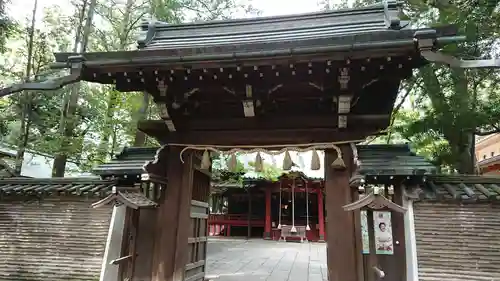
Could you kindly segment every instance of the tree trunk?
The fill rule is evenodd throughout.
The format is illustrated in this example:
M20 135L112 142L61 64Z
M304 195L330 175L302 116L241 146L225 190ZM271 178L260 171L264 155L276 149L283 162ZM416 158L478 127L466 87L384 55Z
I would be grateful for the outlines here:
M60 149L54 160L52 172L52 177L64 177L68 156L72 150L72 140L77 122L75 115L77 108L78 99L80 90L80 83L75 83L71 88L69 95L69 97L65 98L61 112L60 129L61 138L62 140ZM94 12L96 4L96 0L91 0L88 10L86 20L85 27L83 30L83 37L80 38L85 16L85 12L87 4L87 0L84 0L81 11L74 44L73 52L77 52L84 53L87 46L92 25Z
M32 98L31 93L25 91L20 97L19 101L20 101L21 114L20 135L16 157L15 166L15 174L20 176L25 152L28 143L29 137L29 132L31 120L31 116ZM38 0L35 0L33 9L32 14L30 32L29 30L28 49L28 55L26 69L26 76L25 80L26 82L30 81L32 75L33 65L33 50L36 20L36 14L38 7Z
M101 160L105 160L108 156L113 154L113 151L109 151L109 144L110 138L113 138L112 143L116 143L115 136L117 135L113 133L114 127L111 121L112 121L114 115L114 111L118 98L119 93L115 89L109 92L106 121L105 128L102 134L100 143L99 148L99 153ZM131 28L130 24L130 19L132 11L134 0L127 0L125 9L121 23L119 42L118 50L122 50L126 49L129 30Z
M149 107L150 101L150 96L147 92L143 92L143 100L141 106L139 110L138 118L138 122L142 120L146 119L147 113ZM137 128L136 127L136 131L133 146L135 147L144 146L146 142L146 135Z

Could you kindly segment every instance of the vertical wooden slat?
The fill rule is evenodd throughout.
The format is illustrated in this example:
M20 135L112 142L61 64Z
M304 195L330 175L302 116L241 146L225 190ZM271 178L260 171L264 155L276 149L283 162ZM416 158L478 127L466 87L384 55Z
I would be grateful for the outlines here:
M392 212L392 229L394 238L393 239L394 243L393 246L394 248L393 267L395 271L394 274L394 280L391 275L390 281L407 280L406 261L406 241L405 236L404 217L404 213ZM399 205L403 207L403 187L400 185L395 187L394 194L394 202Z
M127 272L128 280L133 280L134 276L135 268L135 263L137 254L136 250L137 242L138 228L140 209L135 210L129 208L130 212L129 220L129 237L128 242L129 246L128 255L132 256L130 260L127 263Z
M138 225L139 230L136 242L136 248L137 256L135 261L134 276L133 281L138 281L151 280L152 266L153 258L152 253L154 253L155 245L155 238L156 224L158 213L158 209L142 209L139 214Z
M188 242L190 219L190 214L192 195L194 170L195 171L193 158L195 157L194 152L188 152L184 154L185 156L185 161L183 165L182 183L179 198L178 227L176 235L176 244L174 272L174 281L180 281L184 280L185 268L187 261L187 253L186 253Z
M378 262L376 251L375 231L373 211L371 210L367 210L367 225L369 240L369 252L367 260L367 265L364 271L365 275L365 280L370 281L377 281L378 279L375 274L374 267L379 267Z
M360 209L353 212L354 216L355 240L355 246L356 264L358 275L358 281L364 281L364 274L365 270L364 269L363 248L362 235L361 222L361 218ZM352 189L352 200L356 202L359 198L359 194L357 189Z
M125 212L125 220L123 232L122 236L121 251L120 256L122 257L128 255L129 249L130 248L129 239L131 217L132 213L132 209L128 208L127 208ZM128 276L128 263L121 263L119 266L119 272L118 276L121 276L122 279L126 279Z

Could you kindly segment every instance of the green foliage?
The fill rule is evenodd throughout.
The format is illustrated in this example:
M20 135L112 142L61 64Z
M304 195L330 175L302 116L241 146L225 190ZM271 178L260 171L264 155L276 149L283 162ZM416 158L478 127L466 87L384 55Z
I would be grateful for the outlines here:
M216 182L237 183L243 183L243 177L247 171L247 170L241 160L237 156L236 161L236 167L234 171L229 171L226 164L228 161L230 156L226 155L218 154L212 157L212 181Z
M53 52L72 52L80 50L85 45L88 51L114 51L135 49L140 22L153 19L174 23L204 19L226 18L237 12L256 12L251 6L237 0L152 0L144 1L122 0L98 0L93 10L91 0L71 0L72 10L58 6L50 6L43 9L43 19L36 22L33 39L33 55L28 58L28 49L30 38L30 17L17 25L9 25L9 29L5 29L8 17L5 12L5 1L0 0L0 52L4 46L5 53L0 54L0 85L4 86L11 83L26 80L44 80L65 75L61 72L49 70L48 64L54 61ZM21 135L20 124L21 113L23 108L29 113L28 124L28 147L52 155L60 155L78 162L83 170L90 170L93 166L107 161L124 147L133 145L138 136L136 123L142 119L159 119L157 109L150 107L151 102L144 98L144 93L122 93L109 86L91 84L82 82L76 87L68 86L61 90L50 92L33 92L22 95L16 95L0 99L0 140L12 144L17 144ZM91 20L89 41L84 43L85 27L87 19ZM139 145L159 146L158 141L146 137L145 142ZM26 77L26 66L29 61L33 65L30 77ZM77 91L75 103L69 103L71 91ZM70 113L70 106L74 106L74 112ZM232 178L242 177L241 172Z
M279 177L283 174L283 170L273 165L263 162L263 167L262 172L255 172L259 177L268 180L273 181L277 181ZM252 161L247 164L255 170L255 162Z
M464 173L474 173L474 136L478 134L483 135L500 131L500 88L498 72L484 69L476 70L451 69L445 66L430 64L415 72L415 77L403 83L400 95L405 105L395 110L392 125L389 129L389 137L384 139L387 143L396 142L410 142L416 151L426 156L439 166ZM437 26L448 24L456 24L460 34L466 35L466 42L448 46L442 51L458 58L473 59L494 57L498 49L500 25L500 13L494 11L499 1L494 1L487 5L478 5L463 1L456 2L440 1L411 0L406 2L401 17L422 25ZM373 4L371 0L357 1L355 5L364 5Z

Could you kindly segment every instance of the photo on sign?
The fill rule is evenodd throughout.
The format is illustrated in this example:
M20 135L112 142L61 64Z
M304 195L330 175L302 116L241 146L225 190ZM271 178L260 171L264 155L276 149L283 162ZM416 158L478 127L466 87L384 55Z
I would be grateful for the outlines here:
M375 238L376 254L389 255L393 255L394 251L393 250L393 238L392 234L391 213L383 211L374 212L374 224L375 232L374 230Z

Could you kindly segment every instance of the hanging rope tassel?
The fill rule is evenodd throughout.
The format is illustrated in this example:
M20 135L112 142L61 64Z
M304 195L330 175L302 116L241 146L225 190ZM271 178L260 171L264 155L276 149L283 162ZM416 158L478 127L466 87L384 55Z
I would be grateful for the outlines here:
M293 162L291 158L290 154L288 150L286 150L283 162L283 170L287 171L291 169L293 165Z
M279 191L279 220L278 224L277 229L281 230L282 226L281 224L282 210L282 183L280 180Z
M311 166L311 170L320 170L321 167L320 160L318 153L316 150L317 149L313 149L312 153Z
M237 164L237 159L236 154L231 154L233 155L230 155L229 159L227 163L227 164L229 171L234 172L236 172Z
M258 152L256 156L255 163L255 171L258 172L263 172L263 162L260 152Z
M206 170L210 169L211 165L210 154L208 150L205 150L203 154L202 160L200 166L200 167L202 170Z
M336 150L337 154L337 159L333 161L334 162L330 165L335 169L337 169L341 170L346 168L346 166L344 161L342 158L342 153L339 147L338 147L334 145L333 148Z

